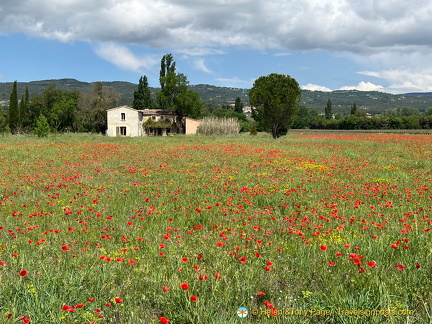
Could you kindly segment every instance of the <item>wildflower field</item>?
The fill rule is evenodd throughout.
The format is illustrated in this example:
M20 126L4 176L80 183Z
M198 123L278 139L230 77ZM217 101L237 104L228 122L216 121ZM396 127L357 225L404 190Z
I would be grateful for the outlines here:
M110 138L99 136L66 134L41 139L30 137L4 136L0 142L0 323L349 323L425 323L431 321L432 263L432 137L427 135L381 134L290 134L275 141L268 135L208 136L186 136L139 138Z

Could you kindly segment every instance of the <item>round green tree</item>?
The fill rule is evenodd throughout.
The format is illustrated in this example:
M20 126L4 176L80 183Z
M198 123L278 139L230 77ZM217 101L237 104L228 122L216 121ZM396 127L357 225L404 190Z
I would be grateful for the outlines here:
M288 75L273 73L267 76L262 76L255 80L252 88L249 92L249 96L252 109L252 116L259 124L261 128L270 133L275 139L285 134L292 123L299 110L299 103L301 96L301 89L297 81Z

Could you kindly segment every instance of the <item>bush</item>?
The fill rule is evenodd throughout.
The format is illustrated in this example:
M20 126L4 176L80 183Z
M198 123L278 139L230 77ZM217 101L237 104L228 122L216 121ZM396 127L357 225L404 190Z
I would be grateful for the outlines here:
M237 119L233 118L223 118L209 117L205 117L202 121L197 130L197 134L204 135L222 135L235 134L239 133L240 129L240 125Z
M250 131L250 135L257 135L257 129L255 124L251 127Z
M37 118L36 123L36 125L34 129L34 131L38 137L47 137L50 131L50 127L47 118L42 114Z

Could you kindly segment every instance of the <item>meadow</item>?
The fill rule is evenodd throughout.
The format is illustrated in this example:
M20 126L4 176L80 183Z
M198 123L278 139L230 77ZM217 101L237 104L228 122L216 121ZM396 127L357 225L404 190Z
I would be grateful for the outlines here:
M432 139L430 135L337 133L327 134L291 133L275 141L268 134L228 136L186 136L139 138L114 138L92 135L64 134L46 138L5 136L0 139L0 323L355 323L425 323L431 321L432 254Z

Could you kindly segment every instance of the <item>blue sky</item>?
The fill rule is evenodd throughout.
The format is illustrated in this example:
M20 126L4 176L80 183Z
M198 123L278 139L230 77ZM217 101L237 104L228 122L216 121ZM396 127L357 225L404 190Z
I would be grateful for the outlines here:
M428 0L308 0L301 1L283 0L266 1L262 0L69 0L3 0L0 5L0 82L71 78L83 81L127 81L137 83L141 75L147 75L151 86L158 86L160 60L164 54L172 53L176 62L177 72L184 73L191 84L206 84L244 88L250 88L257 77L275 72L292 75L304 89L328 91L342 89L373 90L394 93L432 91L432 31L429 20L432 15L432 3Z

